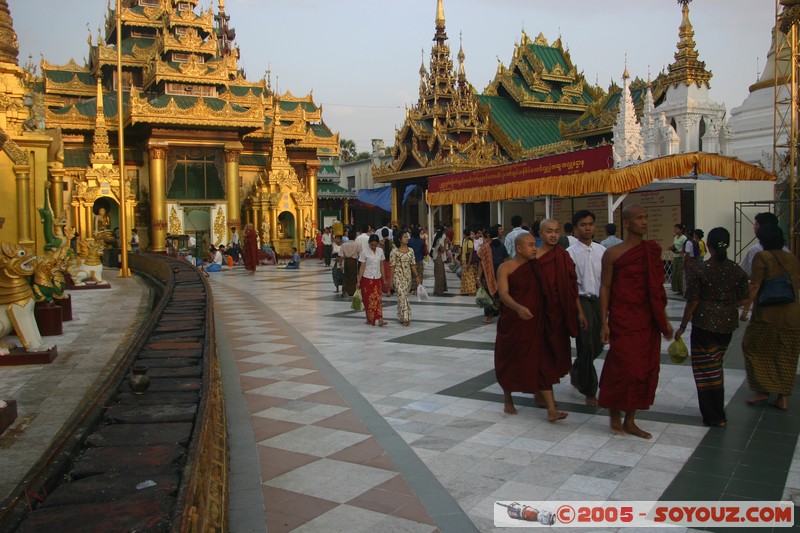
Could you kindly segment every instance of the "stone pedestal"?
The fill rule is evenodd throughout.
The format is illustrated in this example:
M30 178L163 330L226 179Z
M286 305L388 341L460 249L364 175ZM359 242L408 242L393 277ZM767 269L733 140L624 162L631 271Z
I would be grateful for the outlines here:
M11 353L7 355L0 355L0 367L5 366L11 366L35 364L50 364L57 356L57 347L55 346L49 350L40 352L28 352L23 349L18 347L11 349Z
M60 335L63 333L62 314L61 308L52 302L40 302L35 304L34 314L41 336L49 336Z
M67 298L54 300L56 305L61 308L62 318L62 322L72 321L73 319L71 297L67 294Z

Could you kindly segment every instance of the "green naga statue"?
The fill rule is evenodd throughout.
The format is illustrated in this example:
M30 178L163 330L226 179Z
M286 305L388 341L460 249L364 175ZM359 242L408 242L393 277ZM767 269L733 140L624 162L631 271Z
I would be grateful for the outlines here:
M62 213L61 220L55 221L55 215L50 205L49 198L49 192L45 185L44 203L44 207L38 210L43 224L43 229L45 240L44 250L55 250L67 244L64 234L64 228L66 224L65 216Z

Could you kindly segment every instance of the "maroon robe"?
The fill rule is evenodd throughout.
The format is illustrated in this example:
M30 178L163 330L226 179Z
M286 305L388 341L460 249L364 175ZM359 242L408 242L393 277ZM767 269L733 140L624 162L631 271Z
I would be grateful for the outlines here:
M613 264L613 276L610 290L608 323L610 330L610 348L606 356L599 384L600 388L599 405L605 408L615 408L625 411L647 409L653 404L660 370L660 333L667 333L669 327L664 310L667 300L664 288L664 274L660 247L653 241L645 241L622 254Z
M544 306L544 339L543 347L545 351L542 355L553 367L554 374L561 378L569 372L572 365L570 337L577 337L579 333L577 302L578 294L577 277L574 262L563 247L557 246L537 260L535 270L540 280Z
M258 257L257 236L255 231L249 229L245 231L244 242L244 247L242 251L245 268L249 271L255 271L258 263Z
M509 295L518 303L528 308L534 316L531 320L522 320L517 313L501 303L494 354L494 363L497 382L505 392L520 392L533 393L540 389L549 390L554 382L552 376L548 374L548 367L540 362L542 332L541 307L542 302L538 278L534 274L534 260L518 267L508 278Z

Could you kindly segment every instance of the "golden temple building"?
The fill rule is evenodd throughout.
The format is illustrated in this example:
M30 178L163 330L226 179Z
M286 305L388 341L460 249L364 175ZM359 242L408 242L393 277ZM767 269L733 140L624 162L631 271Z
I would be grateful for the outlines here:
M0 240L19 244L29 249L42 248L44 241L43 229L36 208L44 205L45 190L48 183L48 154L52 138L44 132L43 110L40 98L34 99L24 71L19 65L17 39L7 1L0 0L0 147L3 152L0 156L0 193L6 201L0 211Z
M17 194L19 204L28 204L25 228L7 224L6 238L13 231L21 242L33 239L33 209L41 208L46 182L55 217L65 216L67 227L74 227L82 238L91 239L98 230L119 227L123 215L129 228L138 228L143 247L155 252L166 251L168 234L195 237L201 255L212 245L230 243L231 230L253 222L262 241L272 242L280 253L288 253L318 228L317 169L339 154L338 137L322 121L322 111L311 94L301 97L273 92L268 75L260 81L248 81L238 62L241 52L233 44L235 35L222 0L216 9L198 7L198 0L122 0L120 34L116 34L116 11L108 6L105 26L96 38L89 36L89 60L84 64L55 65L42 58L40 77L25 76L8 46L3 46L3 76L18 77L19 93L2 97L13 101L3 116L2 129L30 138L41 137L43 159L28 175L27 197ZM121 191L117 138L117 84L122 83L126 190ZM5 0L1 2L0 13L9 20L6 27L14 34ZM117 80L117 46L122 56L122 80ZM26 133L21 123L39 115L43 118L30 124ZM26 97L34 101L30 114L22 103ZM120 213L121 194L126 194L126 213ZM24 174L24 168L15 162L11 173ZM56 140L47 157L51 138Z
M443 0L437 0L434 42L428 69L423 64L420 70L419 101L408 112L403 126L397 131L392 164L372 170L376 182L392 183L394 201L408 184L417 184L425 188L429 178L493 166L576 149L585 146L585 139L561 134L566 125L572 124L605 96L603 89L589 85L572 62L560 39L550 45L542 34L532 41L524 31L514 49L511 63L507 66L499 63L495 78L481 94L467 80L463 47L457 53L458 69L454 68L446 33ZM462 215L475 221L487 214L474 212L475 207L455 204L440 214L439 221L451 221L458 231L462 206L473 210ZM393 204L393 220L397 220L398 207L396 200Z

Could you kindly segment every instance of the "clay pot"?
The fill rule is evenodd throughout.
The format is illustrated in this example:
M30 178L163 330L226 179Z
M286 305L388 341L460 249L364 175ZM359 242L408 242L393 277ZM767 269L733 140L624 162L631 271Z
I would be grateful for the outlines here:
M134 365L131 370L128 382L131 389L134 394L143 394L148 388L150 384L150 379L147 373L148 367L141 365Z

